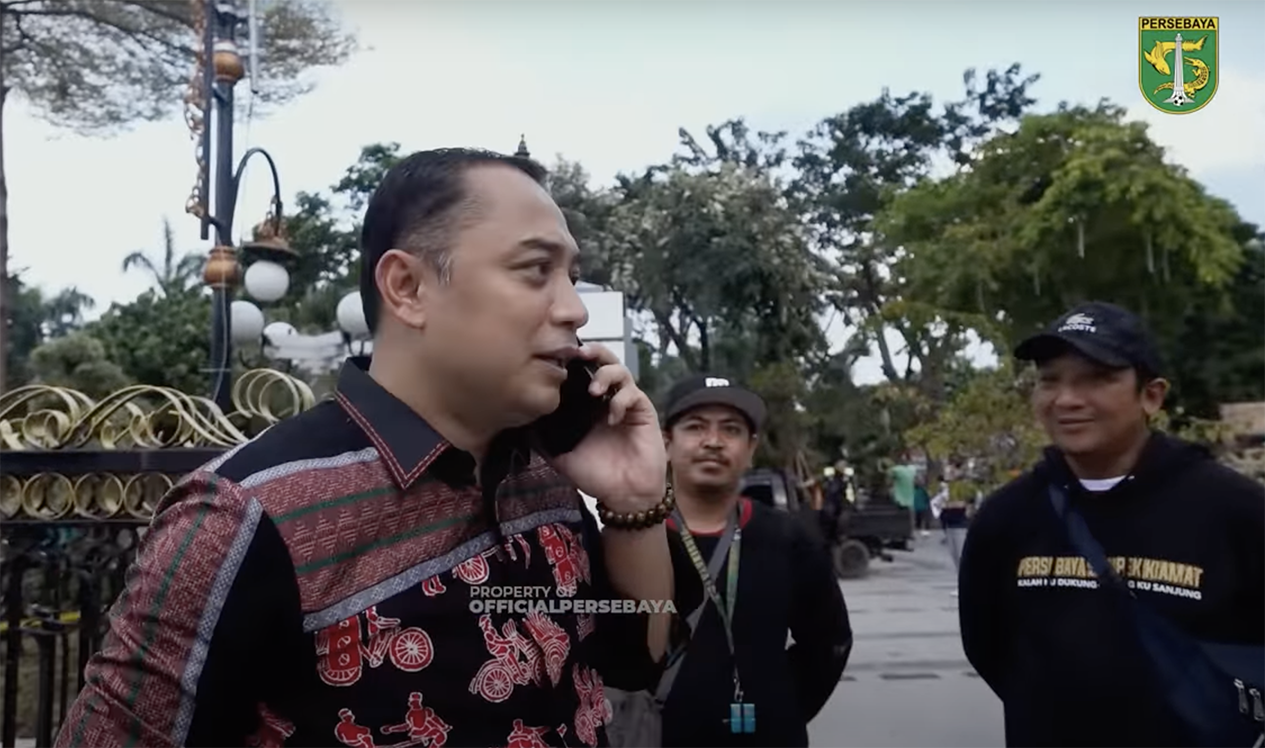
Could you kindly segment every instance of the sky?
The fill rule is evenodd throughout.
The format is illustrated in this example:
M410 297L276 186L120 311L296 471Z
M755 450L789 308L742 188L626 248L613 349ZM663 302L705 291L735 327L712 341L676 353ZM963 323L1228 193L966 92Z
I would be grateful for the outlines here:
M963 70L1003 68L1014 62L1043 77L1033 90L1041 110L1068 101L1092 104L1104 96L1129 107L1130 116L1151 123L1153 138L1214 193L1232 201L1247 220L1265 224L1265 73L1250 56L1265 25L1265 3L1249 0L1192 2L930 0L671 0L358 0L335 4L344 23L358 35L362 49L344 66L314 73L315 91L275 112L238 122L235 150L263 146L277 161L284 196L327 189L371 142L399 142L406 151L461 144L511 152L524 134L533 155L549 164L557 154L582 163L598 185L612 184L615 174L663 161L677 149L679 126L701 135L704 126L742 115L752 128L802 133L818 121L881 94L927 91L940 101L961 97ZM138 249L160 252L162 219L172 220L179 250L206 252L197 220L183 212L195 175L193 143L179 115L107 138L77 136L43 122L17 97L5 110L4 141L9 193L11 268L50 292L73 285L99 301L98 312L114 301L129 301L151 284L142 272L121 273L122 258ZM1214 100L1198 113L1177 116L1159 113L1143 102L1137 83L1138 16L1213 15L1220 17L1220 84ZM251 166L238 200L237 234L264 217L271 188L261 161ZM864 383L882 378L872 357L860 363L855 376ZM836 321L828 332L837 347L849 333Z

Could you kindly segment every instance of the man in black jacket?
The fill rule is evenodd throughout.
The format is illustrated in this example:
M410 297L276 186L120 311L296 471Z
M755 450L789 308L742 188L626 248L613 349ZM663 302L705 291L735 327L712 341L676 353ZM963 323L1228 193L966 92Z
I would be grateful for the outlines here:
M1136 316L1112 304L1090 303L1073 309L1043 333L1021 343L1015 357L1036 363L1040 375L1033 394L1033 409L1053 442L1038 467L1007 485L983 503L967 537L960 570L960 624L966 656L1004 704L1008 746L1187 746L1196 744L1165 699L1157 673L1132 625L1126 596L1099 582L1085 555L1076 550L1050 496L1051 484L1082 519L1136 599L1128 604L1149 607L1193 638L1209 642L1260 646L1265 638L1265 487L1215 462L1204 448L1149 430L1148 421L1161 407L1168 388L1154 344Z
M694 629L682 659L670 664L659 694L668 693L663 712L663 746L807 746L807 724L821 710L839 682L851 648L852 636L845 604L826 551L805 526L787 514L739 496L739 481L751 463L766 408L759 396L723 378L700 376L682 381L672 389L664 414L666 443L680 512L668 524L676 574L676 607ZM732 646L725 629L732 609ZM795 643L787 648L788 631Z

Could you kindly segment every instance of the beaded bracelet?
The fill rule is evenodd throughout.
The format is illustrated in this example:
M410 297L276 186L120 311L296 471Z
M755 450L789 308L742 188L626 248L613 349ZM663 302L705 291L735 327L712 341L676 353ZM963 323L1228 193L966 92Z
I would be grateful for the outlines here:
M651 528L665 521L674 509L676 505L673 485L669 482L662 500L651 509L634 512L619 513L612 511L598 501L597 508L597 514L604 525L619 529L626 529L639 530Z

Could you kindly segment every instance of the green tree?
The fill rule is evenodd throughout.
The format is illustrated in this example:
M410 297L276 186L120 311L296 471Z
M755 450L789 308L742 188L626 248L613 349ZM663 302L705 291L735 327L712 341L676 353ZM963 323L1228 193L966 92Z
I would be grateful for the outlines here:
M594 189L581 165L561 159L550 171L548 185L582 251L582 278L624 292L629 309L650 323L644 334L649 351L641 365L642 375L667 383L687 371L707 371L749 378L758 363L810 359L825 348L815 316L822 308L819 290L823 279L820 264L808 250L802 229L785 196L785 187L774 170L780 163L777 145L783 135L760 133L754 142L741 118L706 130L712 148L709 152L685 129L679 131L682 149L666 164L651 166L637 175L619 175L614 189ZM659 378L652 370L666 365L674 371Z
M195 291L166 295L151 288L127 304L114 304L98 319L85 327L85 331L103 345L108 360L117 364L127 377L138 383L170 387L192 394L203 394L209 391L206 370L209 359L210 301L204 294Z
M1236 239L1242 242L1245 257L1225 289L1200 288L1179 322L1176 335L1163 340L1174 386L1170 399L1191 415L1203 418L1219 418L1219 404L1234 402L1257 402L1265 400L1265 331L1261 325L1265 311L1265 237L1251 224L1242 224L1235 229Z
M928 178L938 160L944 159L961 167L971 164L977 144L1002 125L1018 119L1034 102L1027 92L1038 76L1023 77L1017 64L1003 72L989 71L981 82L972 69L964 73L965 98L936 109L930 96L919 92L897 97L885 90L879 98L823 120L799 142L793 163L798 173L792 190L808 223L815 249L833 260L836 274L828 297L847 323L877 347L884 375L891 382L913 379L915 362L930 391L941 389L945 369L960 351L965 330L976 320L946 314L906 291L901 275L894 271L899 249L876 231L875 221L895 196ZM884 333L895 329L904 342L910 366L899 372Z
M336 328L336 306L345 294L358 288L360 275L359 238L362 214L370 197L389 169L402 159L399 143L379 143L363 147L357 161L348 167L341 179L329 188L329 194L299 193L293 202L298 208L285 219L289 243L300 255L291 272L291 284L287 297L278 302L275 317L285 319L304 332L324 332Z
M77 331L50 340L36 348L31 354L30 362L34 383L50 385L75 389L95 399L100 399L131 383L121 368L107 357L105 346L98 340L85 332Z
M819 291L822 280L800 226L770 175L731 164L707 170L689 170L682 166L649 168L640 178L621 177L615 204L606 228L603 264L609 271L612 286L625 293L630 309L647 312L654 321L661 355L672 346L692 371L717 371L716 342L746 336L752 343L739 359L723 362L733 375L748 375L752 363L791 360L817 354L824 345L816 317L822 306Z
M808 446L811 421L801 403L808 389L801 371L824 355L826 344L816 317L823 310L821 292L825 277L820 261L813 256L777 171L785 162L784 133L751 133L741 118L706 128L708 148L682 128L679 133L682 148L667 164L647 168L638 176L621 175L614 190L594 190L582 166L561 159L551 171L548 185L582 251L582 277L623 292L630 311L650 319L649 340L638 340L641 386L659 401L674 382L694 371L738 376L763 395L771 407L758 459L762 463L793 469Z
M55 338L67 335L83 327L85 312L95 307L95 300L72 287L61 290L50 298L43 298L41 312L43 327L44 338Z
M845 455L857 462L871 461L882 455L897 451L900 445L891 438L890 413L885 416L883 404L874 395L875 387L858 385L853 378L853 368L859 359L869 354L869 345L862 337L852 336L841 350L820 366L813 377L804 405L812 418L810 438L815 449L829 463Z
M8 378L5 384L7 388L19 386L26 383L30 378L29 355L44 339L45 313L43 295L38 288L27 286L17 274L3 276L3 295L8 301L8 312L3 320L9 345L5 353L4 375Z
M610 191L594 190L590 184L590 176L579 163L560 159L549 171L547 187L566 218L568 228L581 250L581 276L585 281L608 287L612 283L611 270L608 264L612 258L607 238L614 209L618 202L616 194Z
M799 366L793 361L781 360L758 364L751 373L747 381L751 389L759 393L767 405L768 413L761 435L755 461L757 466L775 467L795 475L800 474L800 459L808 457L811 446L810 440L813 418L804 405L809 392L807 384Z
M0 277L8 277L8 192L3 159L3 109L11 92L24 99L35 113L55 125L83 133L109 133L135 121L163 119L176 112L202 55L202 31L206 3L196 0L0 0ZM312 0L279 0L269 4L259 23L264 32L260 61L260 112L310 90L314 82L305 73L314 67L342 63L354 49L354 40L340 30L323 3ZM8 348L0 327L0 366L7 357ZM8 319L7 295L0 297L0 319ZM188 115L201 120L201 113L186 111ZM8 380L0 369L0 384Z
M197 253L187 253L182 256L177 255L173 230L169 220L163 219L163 251L161 259L156 261L149 253L141 250L135 251L126 256L122 263L122 271L127 272L134 268L141 269L152 276L157 287L164 295L184 293L199 281L204 259Z
M1138 312L1147 319L1172 355L1189 359L1189 351L1172 347L1193 316L1219 317L1231 311L1225 289L1238 276L1243 286L1241 302L1251 305L1252 275L1240 275L1246 236L1235 236L1241 223L1233 209L1163 158L1163 150L1149 139L1144 123L1124 121L1124 109L1104 102L1093 108L1064 106L1054 113L1027 117L1013 134L999 134L982 146L970 169L941 180L928 180L895 198L877 223L882 238L905 252L895 270L906 281L908 297L937 308L982 320L977 329L1007 351L1020 338L1035 331L1078 302L1091 299L1112 300ZM1254 348L1262 347L1258 318L1252 321Z
M16 273L5 278L3 293L9 300L9 315L4 321L9 342L5 372L8 387L20 386L29 382L32 376L30 357L33 351L48 339L67 334L83 326L85 312L94 306L93 299L73 288L64 289L49 298L39 288L26 286Z
M710 146L710 150L702 145L694 135L684 128L678 128L678 136L684 151L676 153L672 160L674 164L696 167L713 167L723 164L732 164L763 173L778 174L789 162L789 155L784 143L788 135L786 131L769 132L759 131L753 133L742 117L724 121L719 125L709 125L704 128L704 133Z
M921 448L935 461L975 459L978 468L975 474L978 489L987 492L1005 483L1018 470L1027 469L1036 461L1046 441L1034 418L1029 401L1033 379L1030 369L1018 374L1011 366L1004 365L997 368L979 371L954 394L943 407L938 408L933 418L909 429L903 436L907 444Z

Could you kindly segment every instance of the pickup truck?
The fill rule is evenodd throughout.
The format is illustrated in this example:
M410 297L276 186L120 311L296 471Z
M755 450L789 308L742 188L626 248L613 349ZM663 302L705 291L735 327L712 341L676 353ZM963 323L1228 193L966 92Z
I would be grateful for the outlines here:
M807 496L782 471L762 469L749 471L744 477L740 490L743 495L776 509L794 514L824 537L830 550L836 573L842 579L865 577L872 557L892 561L889 549L909 550L913 536L912 520L909 511L888 500L871 499L862 506L847 504L833 527L827 527L820 513L813 510Z

